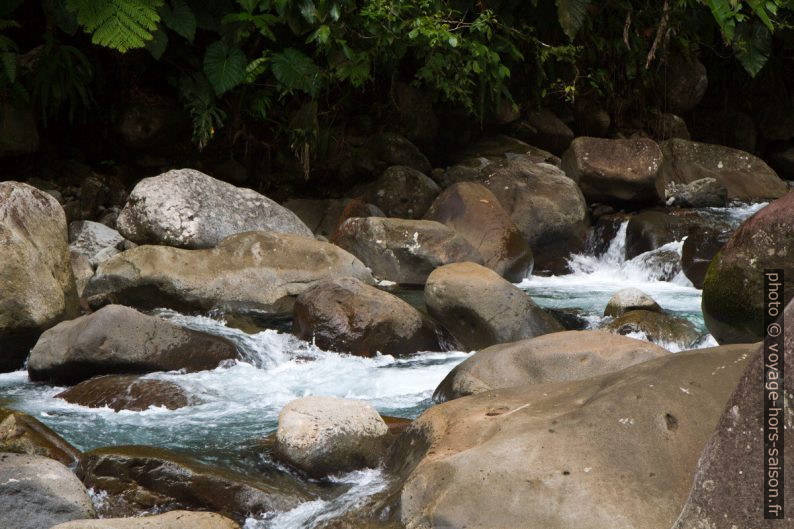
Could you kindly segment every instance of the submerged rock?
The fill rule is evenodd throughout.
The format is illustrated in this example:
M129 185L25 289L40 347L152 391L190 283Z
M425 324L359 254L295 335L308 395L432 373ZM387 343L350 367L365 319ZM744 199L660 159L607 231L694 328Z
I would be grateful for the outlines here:
M764 269L784 269L787 280L779 288L781 306L794 297L794 283L791 279L794 267L794 231L791 226L794 215L794 193L789 193L783 197L773 202L742 223L712 260L707 272L703 286L702 309L705 322L710 332L719 343L738 343L762 340L764 306L763 301Z
M656 179L662 160L662 152L657 144L649 139L604 139L583 136L575 139L563 156L561 167L569 177L578 183L584 195L589 203L596 202L612 204L619 206L630 206L635 208L644 203L652 203L658 200L655 185Z
M605 328L611 332L623 335L632 334L645 336L649 340L656 343L669 344L675 344L684 349L694 347L701 338L701 334L697 330L688 320L660 312L647 310L632 310L623 314L607 324Z
M554 318L533 302L526 293L487 268L473 263L455 263L438 268L429 276L425 289L425 300L430 314L447 330L464 350L480 349L491 345L524 339L563 330L562 326Z
M620 370L632 365L670 354L667 350L648 342L601 331L567 331L553 333L526 340L489 347L478 352L457 366L448 374L435 391L433 400L444 401L491 390L571 380L579 380Z
M176 325L160 318L145 315L133 309L118 305L109 305L92 314L59 324L43 334L31 352L28 364L28 371L32 380L46 380L58 383L75 383L99 374L128 373L141 373L184 369L188 371L197 371L216 368L221 361L237 358L237 349L234 343L223 338Z
M274 455L313 477L321 477L331 473L351 471L359 468L376 466L383 456L388 429L387 425L373 407L364 402L330 397L305 397L293 401L286 405L280 413Z
M117 228L124 237L138 244L157 244L187 248L208 248L216 245L228 236L249 231L264 230L282 234L312 236L312 232L295 214L266 197L250 189L239 188L192 169L170 170L158 176L144 179L135 186L117 221Z
M469 261L483 264L483 259L479 252L464 238L453 229L438 222L425 220L410 220L372 217L370 218L350 218L342 225L336 235L334 242L360 259L378 278L405 285L424 285L429 274L437 267L456 262Z
M119 446L93 450L84 454L77 468L77 473L86 485L97 491L106 491L109 495L100 513L103 517L126 516L143 511L156 510L160 512L183 509L216 511L241 522L250 514L272 511L286 511L310 499L291 478L280 482L267 482L240 475L230 471L197 462L188 457L164 450L139 446Z
M183 388L176 383L164 380L142 378L134 375L105 375L88 379L56 395L70 403L95 408L107 407L116 411L126 410L139 411L147 410L150 406L167 408L172 410L187 406L193 403Z
M636 288L624 288L615 293L608 302L604 312L604 316L616 317L633 310L644 310L656 312L661 312L661 308L655 300L644 292Z
M630 259L646 252L659 248L668 243L683 239L687 234L688 228L694 221L652 210L642 212L630 218L626 231L625 250L626 258Z
M97 308L109 303L116 303L145 308L169 307L178 310L219 311L240 314L251 313L290 314L295 297L317 282L326 279L349 276L371 284L374 280L365 265L349 253L332 244L304 237L266 232L249 232L228 237L213 249L189 250L160 246L141 246L122 253L101 264L86 288L84 296L92 307Z
M50 529L240 529L239 525L230 519L215 513L180 511L173 511L168 513L134 518L109 518L98 520L77 520L60 524Z
M38 529L49 528L57 524L77 519L95 518L95 511L86 489L77 477L65 466L57 461L41 456L10 453L0 453L0 527L11 529Z
M0 293L0 372L12 371L21 368L30 349L43 331L62 320L75 316L79 309L75 283L72 273L68 247L66 219L63 209L52 196L26 184L9 181L0 183Z
M80 451L62 438L55 432L35 418L27 414L12 410L0 408L0 452L5 452L41 456L56 460L65 465L70 466L76 463L80 456Z
M503 208L494 194L482 185L471 182L460 182L449 187L440 194L428 211L425 218L443 223L456 231L472 245L481 255L485 265L509 280L517 282L531 275L533 267L533 257L532 250L511 218Z
M611 529L667 529L673 524L686 497L701 448L714 427L746 363L749 346L731 346L667 355L616 372L582 380L488 391L435 406L423 413L401 436L386 466L403 478L399 492L398 519L407 527L465 527L470 528L521 527ZM505 498L515 498L518 490L521 498L506 507Z
M342 278L318 283L297 297L294 309L293 332L297 337L314 343L322 349L348 353L363 356L374 356L377 352L398 356L412 354L421 351L437 351L439 347L435 325L424 315L404 301L397 297L353 278Z

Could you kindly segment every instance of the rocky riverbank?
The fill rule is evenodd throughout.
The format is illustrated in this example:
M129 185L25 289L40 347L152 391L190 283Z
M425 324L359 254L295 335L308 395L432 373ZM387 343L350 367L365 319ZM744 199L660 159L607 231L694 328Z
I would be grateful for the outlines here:
M435 169L410 141L393 135L378 153L386 166L378 177L336 198L275 200L192 169L175 169L141 180L131 187L100 181L103 207L80 210L59 182L0 182L0 369L0 395L5 409L0 412L0 526L10 529L309 527L636 528L765 527L753 490L761 490L754 452L731 449L740 442L757 449L759 420L753 382L760 379L761 269L793 269L794 193L764 161L747 152L682 139L546 137L541 129L535 137L561 157L504 135L484 139L459 154L454 165ZM615 258L647 271L647 286L668 285L702 297L702 316L620 281L597 308L547 302L552 286L587 260ZM731 201L770 202L738 225L726 212ZM287 389L285 361L295 370L324 366ZM54 414L25 400L33 395L64 407ZM143 445L134 434L156 423L158 437ZM326 391L339 378L349 384L344 392ZM124 417L126 431L113 431L115 417ZM791 281L785 283L786 302L794 293ZM59 428L80 416L80 427ZM228 443L225 429L242 432ZM185 442L186 430L200 435Z

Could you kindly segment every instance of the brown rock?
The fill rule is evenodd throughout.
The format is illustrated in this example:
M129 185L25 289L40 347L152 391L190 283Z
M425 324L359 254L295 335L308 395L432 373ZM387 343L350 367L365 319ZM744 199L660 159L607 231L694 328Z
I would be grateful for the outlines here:
M175 409L187 406L193 403L180 385L168 381L153 379L146 379L132 375L106 375L92 378L84 381L58 394L55 398L62 398L68 402L94 408L108 407L116 411L125 410L142 411L147 409L151 406Z
M55 432L32 416L17 411L0 408L0 452L7 452L32 455L43 456L56 460L68 466L75 464L80 456L80 451L62 438Z

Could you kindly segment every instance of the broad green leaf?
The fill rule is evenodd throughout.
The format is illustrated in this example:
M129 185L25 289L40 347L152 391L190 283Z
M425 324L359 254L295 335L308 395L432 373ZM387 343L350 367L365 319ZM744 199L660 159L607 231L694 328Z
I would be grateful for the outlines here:
M288 48L281 53L274 54L271 60L272 64L271 68L276 79L288 90L299 90L307 93L313 96L318 92L319 86L318 78L320 73L319 69L312 59L296 49Z
M771 34L764 24L756 22L738 25L732 46L734 54L737 59L751 76L755 77L765 65L769 58L771 53Z
M165 8L162 11L163 22L172 30L190 42L193 42L197 24L195 15L189 6L182 0L171 0L171 9Z
M770 31L774 31L774 27L772 22L767 13L765 4L767 3L762 0L746 0L748 4L751 8L756 14L759 18Z
M230 46L221 41L209 45L205 53L203 68L206 75L216 94L220 95L240 84L245 80L248 62L243 52L238 47Z
M161 29L153 33L153 39L147 42L145 47L155 60L159 60L166 50L168 43L168 38L165 32Z
M566 35L572 40L575 38L576 34L582 25L587 15L587 7L590 3L590 0L556 0L558 12L558 17L559 23Z
M259 4L259 0L238 0L237 2L245 11L249 13L253 13L256 8L257 8Z

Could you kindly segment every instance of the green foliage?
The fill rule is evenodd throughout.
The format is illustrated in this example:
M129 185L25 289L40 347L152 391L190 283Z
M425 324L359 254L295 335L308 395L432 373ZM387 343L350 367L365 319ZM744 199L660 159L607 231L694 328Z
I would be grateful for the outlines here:
M205 73L216 94L221 95L244 81L246 77L247 60L244 53L237 47L228 45L221 41L209 45L204 55L203 68Z
M163 4L161 0L66 0L66 5L76 16L77 21L84 30L92 35L92 43L125 52L132 49L144 47L146 43L154 38L153 34L157 28L160 21L158 10Z
M558 11L558 18L560 25L567 36L573 40L584 22L587 15L587 8L591 0L556 0Z

